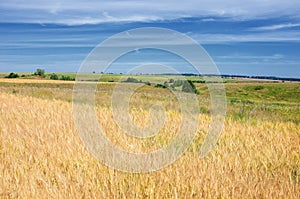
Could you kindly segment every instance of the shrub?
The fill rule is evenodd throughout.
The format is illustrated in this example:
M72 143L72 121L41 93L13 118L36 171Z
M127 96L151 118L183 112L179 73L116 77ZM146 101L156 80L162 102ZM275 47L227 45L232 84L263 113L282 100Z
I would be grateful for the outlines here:
M164 82L164 86L166 87L170 87L169 86L168 82Z
M59 79L57 74L53 73L50 75L50 79L53 80L58 80Z
M196 83L205 83L205 80L194 80L191 82Z
M11 73L7 76L4 78L19 78L19 75L16 73L12 73L14 72Z
M69 77L71 76L66 76L62 75L62 78L61 76L60 80L71 81L75 80L76 79Z
M196 88L192 81L190 80L185 81L183 82L182 91L185 92L194 93L199 94L199 92Z
M261 90L265 87L263 86L259 85L261 86L255 86L254 90L259 91L257 90Z
M134 78L130 77L128 78L127 79L125 82L135 83L139 83L140 81Z
M174 81L173 85L174 87L178 87L183 85L183 81L181 80L178 80Z
M43 69L37 69L35 73L33 74L39 76L43 78L45 77L45 70Z
M154 87L159 88L168 88L164 85L160 84L156 84L156 86Z
M147 82L145 82L143 83L149 86L151 86L151 84L148 80Z

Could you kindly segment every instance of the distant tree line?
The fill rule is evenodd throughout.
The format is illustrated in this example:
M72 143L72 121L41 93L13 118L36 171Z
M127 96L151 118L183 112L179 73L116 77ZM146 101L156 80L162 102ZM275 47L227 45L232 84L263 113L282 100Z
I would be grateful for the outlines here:
M52 80L62 80L69 81L73 81L76 79L73 77L71 77L67 75L62 75L60 76L55 73L49 74L47 75L44 69L42 69L38 68L34 73L28 75L24 75L24 74L20 76L19 74L12 72L8 75L4 77L7 78L17 78L21 77L24 78L29 77L27 78L32 78L32 76L35 76L41 78L48 78Z
M170 79L168 83L166 80L163 84L154 84L154 87L159 88L168 88L174 90L180 90L183 92L199 94L201 93L196 89L196 87L193 82L194 81L188 80L178 80ZM135 83L143 83L149 86L153 85L149 82L144 82L141 80L135 79L137 78L128 77L127 80L126 80L122 82Z
M259 76L239 75L226 75L206 74L200 74L202 75L190 73L176 74L171 74L165 73L167 74L157 74L157 75L176 76L180 75L185 76L190 76L201 77L205 76L210 77L233 78L239 78L260 79L275 80L284 81L289 81L300 82L300 78L287 78L272 76ZM4 77L7 78L15 78L24 77L37 76L41 78L49 78L53 80L59 80L74 81L75 79L76 78L65 75L60 76L55 73L50 74L46 75L46 73L44 69L42 69L38 68L32 75L21 75L21 76L16 73L12 72L8 75ZM157 85L155 86L165 88L172 87L172 84L174 84L173 87L177 87L176 85L180 82L168 82L166 83ZM140 83L144 83L148 85L152 85L148 82L143 82L140 80L135 79L130 77L125 81L123 82ZM193 85L191 83L206 83L205 80L193 80L189 81L189 85ZM156 74L143 74L146 75L153 75L155 76ZM105 74L102 71L101 74ZM111 74L113 73L109 73L107 74Z
M243 78L258 79L276 80L285 81L300 81L300 78L285 78L281 77L269 76L255 76L239 75L221 75L222 78Z
M260 76L242 75L229 75L207 74L200 74L186 73L178 74L166 73L164 74L150 74L153 75L161 75L172 76L176 76L180 75L185 76L204 77L205 76L210 77L214 77L231 78L241 78L264 79L271 80L288 81L295 81L300 82L300 78L288 78L272 76ZM194 83L205 83L205 81L203 80L193 80Z

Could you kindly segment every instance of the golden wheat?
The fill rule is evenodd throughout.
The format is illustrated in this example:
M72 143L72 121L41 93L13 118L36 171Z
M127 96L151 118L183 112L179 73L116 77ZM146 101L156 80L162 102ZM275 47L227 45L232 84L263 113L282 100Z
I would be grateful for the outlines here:
M202 130L186 154L172 165L159 171L145 174L133 174L123 173L106 167L93 158L85 148L78 136L72 118L72 103L55 100L46 100L9 94L0 92L0 198L300 198L300 156L300 125L292 123L270 122L250 120L246 122L227 120L216 149L203 159L199 159L197 150L201 145L204 133L211 118L202 114L199 125ZM134 149L142 151L151 146L151 142L146 141L138 143L133 139L121 135L116 128L111 113L107 108L97 107L98 117L107 132L109 138L114 142L130 150ZM164 140L161 136L153 141L160 147L166 144L170 139L167 135ZM175 120L181 116L175 111L166 113ZM143 126L145 120L138 117L134 118L136 124ZM176 130L176 125L167 122L165 130L172 129ZM147 117L148 113L141 110L135 110L135 115L142 115ZM135 147L127 147L128 142Z

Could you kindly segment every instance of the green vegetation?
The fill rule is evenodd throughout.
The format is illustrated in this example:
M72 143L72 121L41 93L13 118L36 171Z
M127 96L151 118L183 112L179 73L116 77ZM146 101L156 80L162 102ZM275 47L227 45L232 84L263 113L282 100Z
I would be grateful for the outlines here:
M300 83L277 82L273 83L268 82L260 83L252 80L250 83L225 83L227 99L227 117L237 120L278 120L282 121L300 123ZM147 108L151 107L153 102L160 101L164 103L167 110L174 109L176 100L170 90L182 91L184 82L176 77L162 77L160 84L151 84L151 80L159 81L157 76L129 76L126 81L137 82L141 82L149 86L140 88L145 92L136 92L137 99L141 99L145 102L141 105L141 108ZM65 101L72 101L72 96L73 82L63 83L65 84L55 83L25 83L9 83L0 81L0 87L1 91L11 93L16 93L20 95L33 96L39 98L44 98L57 99ZM97 89L96 100L96 105L106 106L110 106L110 97L116 83L108 84L100 82ZM210 104L210 96L206 84L200 83L193 83L194 87L202 94L198 96L200 107L203 113L210 114L211 109ZM102 75L103 81L108 82L110 80L119 81L122 75ZM61 73L57 73L59 80L62 77ZM139 103L133 99L132 103ZM193 76L193 81L197 81ZM165 89L168 85L170 89ZM64 76L70 75L65 73Z
M73 81L76 79L69 76L66 76L62 75L60 79L61 80L69 81Z
M188 80L183 82L182 91L185 92L194 93L199 94L199 92L196 88L196 87L191 80Z
M35 76L39 76L43 78L45 78L46 77L45 72L45 70L43 69L37 69L35 73L34 74Z
M281 103L285 104L294 103L300 103L299 98L300 100L300 88L299 83L268 83L260 84L253 82L254 83L242 84L226 84L227 96L229 98L236 98L242 101L250 101L254 103L256 102L275 103Z
M155 87L158 88L167 88L167 86L160 84L156 84Z
M6 75L5 78L19 78L19 75L16 73L12 73L14 72L10 73L7 77Z
M180 90L184 92L191 93L199 94L200 93L197 89L192 80L183 80L179 79L179 80L170 79L170 80L164 82L163 84L159 83L154 84L155 86L153 87L158 88L164 88L164 89L168 88L175 91L180 91ZM152 84L148 81L145 82L142 80L143 78L142 76L141 79L137 79L132 77L128 77L127 80L126 80L122 82L135 83L145 83L145 84L150 86Z
M140 81L134 78L130 77L128 77L126 81L123 82L134 83L141 83L141 79Z
M59 78L57 74L53 73L50 75L50 79L53 80L58 80Z

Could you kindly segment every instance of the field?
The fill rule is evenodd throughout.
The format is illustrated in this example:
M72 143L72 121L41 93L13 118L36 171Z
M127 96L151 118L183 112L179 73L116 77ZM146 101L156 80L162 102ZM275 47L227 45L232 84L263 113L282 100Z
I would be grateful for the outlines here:
M63 81L15 79L10 80L0 78L0 198L300 198L300 83L226 79L227 113L224 127L216 148L205 158L199 158L198 151L202 144L209 126L211 109L208 89L204 83L194 83L200 93L197 97L201 111L198 134L186 153L173 164L161 170L144 174L125 173L105 166L99 162L89 153L80 139L74 124L72 113L72 90L74 85L73 81ZM131 99L131 116L137 126L147 126L150 120L149 107L157 101L165 108L168 120L157 136L141 140L125 135L115 123L111 110L111 94L120 76L106 75L103 82L98 84L96 97L96 110L98 119L112 143L132 152L149 152L167 145L177 132L181 117L176 99L168 89L146 86L140 91L135 93ZM143 81L152 81L154 77L141 77Z

